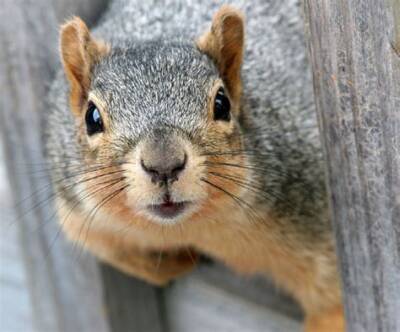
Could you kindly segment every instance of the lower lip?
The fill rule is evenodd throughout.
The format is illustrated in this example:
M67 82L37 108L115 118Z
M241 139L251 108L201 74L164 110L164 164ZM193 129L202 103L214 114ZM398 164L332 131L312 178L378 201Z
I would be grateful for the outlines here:
M157 205L152 205L147 208L151 211L151 212L159 217L166 219L171 219L175 218L184 212L189 203L187 202L180 202L176 203L170 202L169 203L165 203Z

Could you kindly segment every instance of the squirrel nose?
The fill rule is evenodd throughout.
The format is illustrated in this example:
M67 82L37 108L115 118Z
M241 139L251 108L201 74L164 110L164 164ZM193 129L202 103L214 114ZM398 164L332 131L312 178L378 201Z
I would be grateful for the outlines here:
M187 160L187 156L185 152L181 158L175 157L163 158L159 159L157 163L151 162L141 159L141 166L146 173L151 177L151 181L156 184L157 183L161 185L166 184L169 182L171 183L178 180L179 175L184 169L186 165Z

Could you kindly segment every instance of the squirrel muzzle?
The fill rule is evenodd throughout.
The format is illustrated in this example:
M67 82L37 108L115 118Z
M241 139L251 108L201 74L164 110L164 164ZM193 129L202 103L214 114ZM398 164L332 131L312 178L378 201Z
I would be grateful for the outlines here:
M136 211L147 218L162 224L171 224L183 219L187 219L192 213L198 209L207 194L204 189L199 183L199 179L203 176L204 168L204 158L199 156L190 140L179 130L163 126L148 132L127 156L126 172L127 180L133 186L128 195L129 205Z

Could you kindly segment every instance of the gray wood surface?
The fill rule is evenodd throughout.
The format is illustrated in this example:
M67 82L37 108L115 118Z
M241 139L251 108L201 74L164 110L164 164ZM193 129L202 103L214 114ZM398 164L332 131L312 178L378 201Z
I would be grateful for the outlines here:
M4 159L2 147L0 143L0 241L0 331L15 332L33 332L33 321L29 295L25 270L22 259L22 254L20 244L18 240L18 229L14 226L15 216L14 211L10 208L11 204L10 189L9 183L6 180L6 171L3 162Z
M40 201L46 200L49 191L41 191L48 183L48 179L32 175L44 168L40 142L40 117L47 86L50 82L56 53L51 49L56 44L57 22L49 1L14 1L8 0L0 8L1 35L0 84L2 93L1 104L1 132L5 146L6 164L8 169L15 202L21 202L16 210L21 233L23 250L30 289L35 327L37 331L88 331L93 324L100 331L109 331L99 299L101 296L100 279L97 267L92 259L87 259L84 264L77 265L64 253L66 247L62 237L54 241L57 231L56 223L52 222L52 211L49 203L32 208ZM88 278L80 278L82 274ZM78 310L86 306L86 310Z
M399 14L400 1L362 0L332 1L328 0L305 0L305 8L310 54L313 67L315 97L328 164L328 179L333 220L336 231L337 246L341 264L348 331L400 331L400 59L394 47L399 29L394 20L395 13Z
M263 306L256 302L250 301L244 296L228 290L217 283L211 283L200 273L195 274L176 283L166 290L165 304L167 321L167 325L170 331L177 332L208 332L212 331L227 332L301 332L301 325L299 321L292 319L272 306ZM268 298L270 293L263 290L264 297Z
M206 283L214 287L219 288L222 292L231 294L231 296L266 309L270 309L282 316L284 315L289 319L296 321L300 321L303 316L299 306L279 289L264 277L240 277L225 267L217 263L211 264L201 264L193 274L194 281L198 280L202 283ZM191 286L192 282L187 283ZM187 277L191 278L192 276Z
M104 1L94 1L7 0L0 5L0 80L1 102L0 127L5 149L5 158L17 213L17 217L31 297L35 327L37 331L65 332L76 331L90 331L106 332L110 331L110 323L117 321L127 330L148 331L159 331L157 314L149 312L145 317L131 325L134 320L109 306L118 303L121 292L117 290L125 287L129 293L147 294L141 300L143 307L157 306L157 299L154 289L148 285L134 284L117 274L104 280L97 262L89 255L77 253L70 244L66 243L55 221L53 209L48 199L51 192L48 186L48 180L42 155L40 123L47 88L53 76L58 57L57 53L58 25L68 15L74 13L82 15L90 22L94 20L104 6Z

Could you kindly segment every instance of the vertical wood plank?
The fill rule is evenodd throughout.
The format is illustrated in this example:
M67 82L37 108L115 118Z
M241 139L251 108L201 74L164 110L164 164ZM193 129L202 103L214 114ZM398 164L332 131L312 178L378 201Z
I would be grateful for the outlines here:
M105 6L105 0L14 0L5 0L0 7L0 108L0 125L2 138L5 148L5 157L18 217L16 224L20 232L29 284L36 330L42 332L63 332L80 331L84 332L143 331L160 332L161 328L159 321L157 294L153 288L123 276L107 267L100 268L95 259L89 255L81 254L65 241L55 219L54 211L49 198L51 194L48 173L43 171L48 168L44 162L41 143L41 124L47 90L53 77L58 60L58 24L68 15L81 14L91 23Z
M394 50L398 56L399 58L400 56L400 0L392 0L392 6L394 18L394 39L392 43Z
M328 168L328 180L333 221L336 230L337 248L341 266L348 331L400 331L400 94L400 58L392 46L396 41L395 9L398 13L398 1L372 0L305 0L306 28L308 34L310 55L313 68L315 97Z
M152 287L144 282L122 274L111 267L102 264L101 270L105 288L105 301L108 313L110 327L113 332L123 332L127 331L142 332L158 332L165 331L165 320L162 307L164 291L160 288Z
M62 237L58 235L58 228L53 216L53 211L50 202L46 202L50 191L42 189L48 185L48 177L39 177L40 172L47 168L43 161L40 134L40 124L47 88L51 81L56 61L57 39L57 21L50 1L15 1L7 0L0 8L1 34L1 131L5 145L6 162L17 208L18 224L20 230L31 294L34 321L36 330L41 331L109 331L108 324L102 306L102 293L101 280L97 266L94 260L87 256L78 261L67 254L67 246Z

